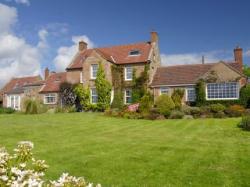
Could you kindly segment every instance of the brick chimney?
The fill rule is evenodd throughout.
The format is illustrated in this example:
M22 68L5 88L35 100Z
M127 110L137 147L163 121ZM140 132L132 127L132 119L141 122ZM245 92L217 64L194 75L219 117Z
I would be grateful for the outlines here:
M239 63L241 67L242 70L243 68L243 49L241 47L237 46L234 50L234 54L235 62Z
M80 41L79 44L79 52L81 52L87 49L87 43L83 41Z
M49 67L47 67L44 72L44 78L45 80L49 77L50 73L49 69L47 68Z
M151 42L154 43L152 42L158 43L159 38L158 37L158 33L156 31L152 31L151 34Z

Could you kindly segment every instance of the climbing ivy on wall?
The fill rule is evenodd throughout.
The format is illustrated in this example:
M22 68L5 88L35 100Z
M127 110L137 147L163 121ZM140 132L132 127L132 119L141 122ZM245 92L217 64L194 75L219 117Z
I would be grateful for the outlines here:
M144 66L144 70L139 77L136 77L136 72L135 68L133 72L132 87L132 103L139 102L142 97L147 94L147 88L149 77L148 70L149 72L149 66L148 64Z
M113 101L111 105L112 108L116 108L121 109L123 108L123 96L124 82L123 67L118 65L112 65L111 67L112 79L112 83L114 90L114 96Z

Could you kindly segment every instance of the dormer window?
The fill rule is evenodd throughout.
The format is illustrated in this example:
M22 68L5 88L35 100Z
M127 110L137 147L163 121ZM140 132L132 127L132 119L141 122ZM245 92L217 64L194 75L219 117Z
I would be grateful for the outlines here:
M132 50L129 52L129 56L137 56L141 54L140 50Z

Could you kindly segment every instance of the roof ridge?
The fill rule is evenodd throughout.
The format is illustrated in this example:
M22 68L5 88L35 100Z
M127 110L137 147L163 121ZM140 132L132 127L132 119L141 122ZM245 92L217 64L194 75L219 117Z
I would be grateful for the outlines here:
M166 68L173 67L186 66L191 66L204 65L211 65L219 63L220 62L213 62L215 63L210 63L200 64L202 63L198 64L199 63L195 64L182 64L176 65L164 66L158 67L161 68Z
M100 49L107 48L118 47L129 46L139 44L149 44L152 42L148 41L140 41L142 42L137 42L133 43L116 45L107 46L99 47L91 48L94 49Z
M26 76L18 77L14 77L10 80L20 79L33 78L38 77L42 77L40 75L37 75L33 76Z

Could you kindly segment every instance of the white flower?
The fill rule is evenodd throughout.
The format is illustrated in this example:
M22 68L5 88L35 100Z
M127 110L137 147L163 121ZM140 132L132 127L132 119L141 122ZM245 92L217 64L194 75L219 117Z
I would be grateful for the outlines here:
M0 180L4 181L5 183L8 179L9 178L5 175L1 176L0 175Z

